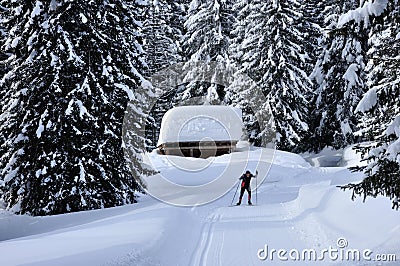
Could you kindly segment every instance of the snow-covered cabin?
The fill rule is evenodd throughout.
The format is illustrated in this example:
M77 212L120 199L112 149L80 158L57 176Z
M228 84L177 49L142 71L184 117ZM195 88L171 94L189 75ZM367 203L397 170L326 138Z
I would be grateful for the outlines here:
M200 106L187 106L175 107L166 112L162 120L159 138L157 146L159 150L162 154L206 158L212 156L216 156L232 152L235 148L242 135L242 130L243 126L241 109L227 106L202 105Z

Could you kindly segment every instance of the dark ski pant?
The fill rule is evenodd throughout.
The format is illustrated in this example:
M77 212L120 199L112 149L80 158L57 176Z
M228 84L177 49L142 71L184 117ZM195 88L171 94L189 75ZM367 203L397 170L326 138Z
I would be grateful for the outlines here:
M251 201L251 191L250 187L241 187L240 195L239 200L239 202L241 202L244 194L245 190L247 190L248 196L248 201Z

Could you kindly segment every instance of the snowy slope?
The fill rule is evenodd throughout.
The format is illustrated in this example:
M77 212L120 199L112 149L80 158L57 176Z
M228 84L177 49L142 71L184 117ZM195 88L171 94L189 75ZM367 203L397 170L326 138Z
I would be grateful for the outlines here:
M235 192L235 180L241 173L234 172L241 163L253 170L256 166L252 160L261 154L263 150L254 150L242 158L238 153L232 168L225 170L233 179L225 178L229 188L227 193L211 203L193 207L179 207L159 201L150 196L141 196L139 204L109 209L47 217L14 216L4 211L0 214L0 265L271 265L309 265L314 263L306 262L260 260L256 253L266 245L270 248L281 249L322 249L337 246L337 238L345 238L350 249L371 249L375 253L395 253L400 261L400 232L399 213L391 210L387 198L369 199L363 205L360 199L352 203L349 193L340 191L336 185L361 179L360 173L350 173L345 167L313 167L298 155L277 151L268 175L258 189L258 206L248 206L228 207ZM173 165L163 164L164 157L155 159L162 174L172 181L194 184L199 181L198 171L184 174ZM350 262L334 261L327 259L317 265L379 265L376 261ZM227 157L221 157L210 163L206 171L217 173ZM353 162L354 158L348 150L343 150L345 160L340 163ZM157 187L159 178L155 176L148 179L149 186ZM261 178L268 159L257 166ZM173 157L176 163L187 164L189 159ZM196 160L191 160L190 166L196 168ZM381 265L399 265L394 262ZM169 195L173 199L180 197L176 195ZM205 163L200 158L198 164Z

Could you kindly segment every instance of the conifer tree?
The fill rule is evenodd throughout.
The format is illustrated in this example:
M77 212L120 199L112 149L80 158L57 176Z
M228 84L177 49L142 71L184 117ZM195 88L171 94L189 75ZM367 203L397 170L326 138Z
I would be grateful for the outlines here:
M146 7L145 20L143 28L144 38L144 43L143 48L145 52L145 60L147 64L146 75L148 77L155 75L166 68L182 62L185 57L182 50L183 35L185 34L184 24L186 16L187 0L174 1L166 0L151 0ZM173 98L176 94L169 91L163 91L159 88L157 88L161 96L158 100L155 106L152 106L152 111L147 120L146 126L147 150L151 150L156 147L163 114L171 108L171 102L179 102L179 99ZM178 88L168 88L174 92Z
M33 215L46 215L109 207L135 202L135 191L140 191L138 175L147 173L140 162L138 152L140 144L128 143L134 171L130 171L123 151L122 130L125 111L129 99L134 106L138 121L142 120L143 99L146 95L140 95L138 88L147 82L141 75L143 68L140 25L142 7L139 3L121 0L81 1L44 1L6 0L1 3L9 10L2 24L8 32L7 38L0 43L4 51L11 54L10 69L1 81L1 88L7 91L4 107L6 111L0 118L0 131L5 137L0 144L2 151L0 159L0 196L10 210Z
M230 1L224 0L204 0L206 1L193 0L190 4L188 11L187 19L185 23L186 33L184 37L183 44L184 53L188 59L186 65L187 68L193 68L187 75L188 84L185 89L180 95L185 99L202 96L205 98L204 102L210 104L217 104L224 100L225 92L225 88L220 84L204 81L196 82L202 78L197 76L198 70L195 65L199 62L207 62L205 63L215 62L229 65L228 51L230 40L230 33L232 25L232 9Z
M365 90L365 82L366 78L365 71L366 54L368 47L368 32L364 26L353 21L342 25L338 25L329 19L326 22L327 35L324 40L322 52L318 60L311 76L315 83L315 96L311 103L311 121L313 121L311 128L313 134L310 139L311 150L318 151L322 150L324 147L331 146L337 149L342 148L357 141L354 132L357 131L357 119L354 113L356 107L361 97ZM327 9L331 14L326 16L337 20L341 14L352 8L356 7L355 1L344 1L341 4Z
M183 12L184 7L183 7L174 1L160 0L151 0L146 7L145 21L143 28L145 44L143 46L145 53L146 62L148 65L148 76L150 76L156 72L161 70L164 68L182 61L182 54L180 45L183 35L182 29L183 25L183 18L175 18Z
M268 100L268 107L272 112L278 137L278 148L285 150L302 150L301 140L308 135L307 108L307 96L310 92L311 83L305 70L307 63L305 58L309 58L305 45L305 35L303 34L304 18L301 12L301 5L297 0L283 1L276 1L251 1L242 4L242 8L238 14L242 21L238 21L234 27L237 33L244 35L235 38L232 49L236 54L236 60L241 72L250 76L261 89Z
M369 21L371 33L369 41L370 47L368 54L370 59L366 68L367 74L368 91L363 96L357 107L356 111L360 114L360 133L363 138L370 141L356 146L356 150L360 153L367 164L363 166L352 168L356 171L362 171L365 175L365 179L360 183L347 185L342 188L353 190L353 198L357 196L372 197L383 195L392 199L396 197L400 199L400 60L400 11L399 0L386 2L385 9L373 9L374 13L363 21Z

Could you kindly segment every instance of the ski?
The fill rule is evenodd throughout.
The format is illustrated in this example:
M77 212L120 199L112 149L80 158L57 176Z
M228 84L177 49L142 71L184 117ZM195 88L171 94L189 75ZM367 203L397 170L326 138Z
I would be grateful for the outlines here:
M239 206L245 207L258 206L255 204L250 205L248 204L235 205L237 204L233 205L229 205L228 207L241 207Z

